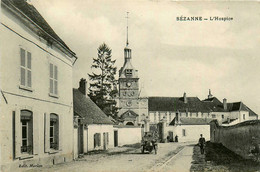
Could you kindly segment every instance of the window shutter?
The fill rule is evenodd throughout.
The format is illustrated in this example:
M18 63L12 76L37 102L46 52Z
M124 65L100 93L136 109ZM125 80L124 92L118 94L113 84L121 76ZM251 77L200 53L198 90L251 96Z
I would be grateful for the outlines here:
M50 78L53 78L53 64L50 63Z
M54 79L58 80L58 69L56 65L54 67Z
M29 52L27 52L27 68L30 69L31 69L31 53Z
M32 84L30 83L32 83L31 80L32 79L31 74L31 53L29 52L27 52L27 69L28 67L27 72L27 86L30 87L31 87Z
M54 94L58 94L58 69L56 65L54 65Z
M20 54L21 62L21 66L26 67L25 62L25 50L21 48L20 49Z
M39 154L39 118L38 120L39 116L37 114L33 114L33 154Z
M21 67L21 83L20 84L24 86L25 86L25 72L26 72L24 68Z
M31 87L31 71L29 70L27 70L27 86L30 87Z
M15 112L15 158L19 158L21 155L21 138L22 140L21 135L21 124L20 117L20 113L17 109Z
M58 125L59 129L59 135L58 140L59 138L58 142L59 146L59 150L62 151L63 141L63 116L61 115L59 115L59 121Z
M44 150L45 152L49 152L50 148L50 136L49 138L50 130L50 115L47 113L45 113L44 116L44 129L45 127L44 132Z

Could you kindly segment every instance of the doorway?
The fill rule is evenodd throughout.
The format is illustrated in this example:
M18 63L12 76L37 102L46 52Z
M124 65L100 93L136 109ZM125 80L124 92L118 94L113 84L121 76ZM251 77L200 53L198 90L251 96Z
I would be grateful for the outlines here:
M114 132L114 147L117 147L118 145L118 131L116 129Z
M78 123L79 124L78 129L78 155L82 155L84 153L83 142L83 132L84 128L83 124L80 124L80 119Z

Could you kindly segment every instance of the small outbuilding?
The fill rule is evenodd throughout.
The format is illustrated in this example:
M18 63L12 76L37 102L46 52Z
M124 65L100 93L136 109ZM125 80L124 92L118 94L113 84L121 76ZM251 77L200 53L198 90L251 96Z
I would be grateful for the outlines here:
M73 100L74 122L74 158L77 158L78 156L93 150L105 150L109 148L114 147L113 132L113 123L107 115L86 95L86 80L81 78L78 90L73 88Z

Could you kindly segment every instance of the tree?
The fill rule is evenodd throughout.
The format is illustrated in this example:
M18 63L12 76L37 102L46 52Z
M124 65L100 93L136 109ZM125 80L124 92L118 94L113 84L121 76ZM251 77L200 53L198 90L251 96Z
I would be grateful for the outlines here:
M115 78L116 73L117 69L114 65L116 61L117 60L112 60L112 54L111 56L112 50L104 43L98 47L97 52L98 50L97 58L93 58L93 63L91 67L95 71L91 73L93 74L88 74L90 79L89 96L97 105L99 108L103 110L106 115L110 116L116 116L118 109L116 105L115 97L117 93L117 82Z

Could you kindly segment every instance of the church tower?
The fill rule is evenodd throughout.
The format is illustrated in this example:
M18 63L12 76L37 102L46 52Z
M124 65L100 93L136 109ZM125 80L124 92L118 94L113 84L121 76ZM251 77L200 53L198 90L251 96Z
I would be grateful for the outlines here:
M127 14L127 33L126 46L124 49L124 64L119 71L119 105L120 109L118 115L125 121L124 124L129 125L137 125L138 121L139 104L138 100L139 96L139 83L138 70L136 70L133 66L131 61L132 59L132 51L129 45L128 38L128 11Z

